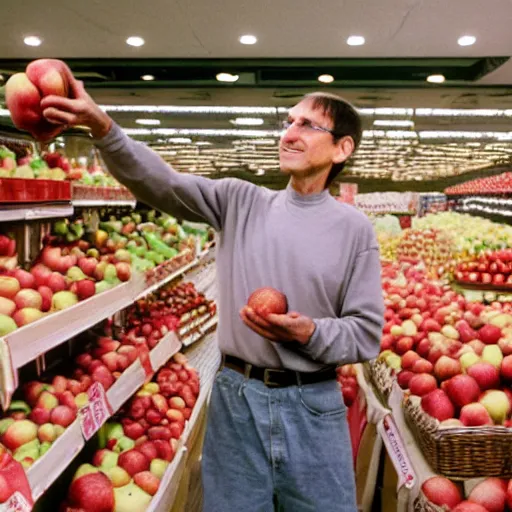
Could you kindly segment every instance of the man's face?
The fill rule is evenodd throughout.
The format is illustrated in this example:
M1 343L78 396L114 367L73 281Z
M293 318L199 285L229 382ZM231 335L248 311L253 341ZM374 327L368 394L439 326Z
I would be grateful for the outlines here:
M280 167L282 172L298 177L318 175L325 172L326 178L333 164L343 161L346 157L340 157L340 143L335 143L332 133L313 128L319 127L329 130L333 130L333 121L320 109L313 109L313 103L310 98L302 101L289 111L288 122L292 123L282 136L280 142Z

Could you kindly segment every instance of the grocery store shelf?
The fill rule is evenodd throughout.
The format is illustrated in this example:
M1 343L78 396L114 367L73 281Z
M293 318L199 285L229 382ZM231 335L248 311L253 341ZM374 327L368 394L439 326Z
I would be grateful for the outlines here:
M75 207L80 208L109 207L127 207L136 208L136 199L130 200L127 199L123 200L103 200L99 199L95 200L89 199L73 199L71 204Z
M24 204L20 205L14 204L4 205L0 206L0 222L25 221L31 220L46 219L62 217L69 217L73 215L74 211L73 207L70 203L54 204Z
M163 279L155 283L148 287L144 287L133 300L137 300L146 296L152 293L173 280L182 275L197 265L198 265L199 261L198 259L194 259L194 260L174 272Z
M133 279L128 282L119 285L98 295L92 297L64 310L51 314L37 321L23 327L6 336L5 340L10 350L11 362L15 376L14 381L17 388L16 370L67 340L91 327L132 303L135 289L138 285L138 279Z
M49 451L34 464L27 472L28 479L31 487L33 497L36 501L68 466L81 450L85 444L79 421L77 418L52 445ZM114 413L146 382L146 375L138 359L125 371L107 392L107 397ZM181 345L174 332L166 335L150 353L152 367L155 372L160 368L176 353L180 350Z

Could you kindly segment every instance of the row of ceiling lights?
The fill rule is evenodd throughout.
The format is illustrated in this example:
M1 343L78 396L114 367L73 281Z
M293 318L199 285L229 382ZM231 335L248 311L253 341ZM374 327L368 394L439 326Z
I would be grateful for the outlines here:
M220 82L235 83L239 78L239 76L228 73L217 73L216 78ZM352 35L347 38L346 43L351 46L361 46L365 44L365 38L360 35ZM145 43L143 38L138 36L131 36L126 39L126 44L135 47L142 47ZM472 46L476 41L476 37L471 35L463 35L458 40L459 46ZM25 45L36 47L42 45L42 39L36 36L28 36L24 38ZM257 37L250 34L244 34L239 39L240 43L246 45L253 45L257 43ZM435 74L427 77L427 81L431 83L442 83L446 80L442 74ZM334 82L334 77L329 74L323 74L318 77L319 82L328 84ZM147 74L140 77L145 81L151 81L155 79L154 75Z

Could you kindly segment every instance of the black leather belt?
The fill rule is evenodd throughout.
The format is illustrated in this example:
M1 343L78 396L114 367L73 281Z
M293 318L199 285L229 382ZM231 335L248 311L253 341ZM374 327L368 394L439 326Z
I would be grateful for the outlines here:
M236 357L228 355L223 355L221 368L226 367L236 371L242 374L247 378L257 379L261 381L268 387L285 387L295 385L319 383L323 381L336 379L336 372L335 368L313 372L298 372L290 370L263 368L254 366Z

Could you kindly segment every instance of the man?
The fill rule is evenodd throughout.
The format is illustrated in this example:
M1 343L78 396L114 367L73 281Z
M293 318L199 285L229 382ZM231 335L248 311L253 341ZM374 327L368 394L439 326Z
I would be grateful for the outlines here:
M154 151L132 140L92 101L79 81L71 82L75 100L48 96L41 102L45 117L54 123L89 126L110 172L143 202L187 220L208 222L220 233L217 254L219 309L218 343L225 360L213 388L202 461L205 512L267 512L275 509L296 512L337 510L351 512L356 510L355 489L350 440L343 401L335 376L335 366L367 360L377 356L383 321L383 309L378 248L370 221L355 209L332 198L327 187L356 148L361 138L361 122L354 108L337 96L319 93L307 96L290 110L280 145L281 171L291 176L286 190L276 192L236 179L213 180L173 171ZM291 312L263 318L244 304L255 289L266 286L275 288L286 294Z

